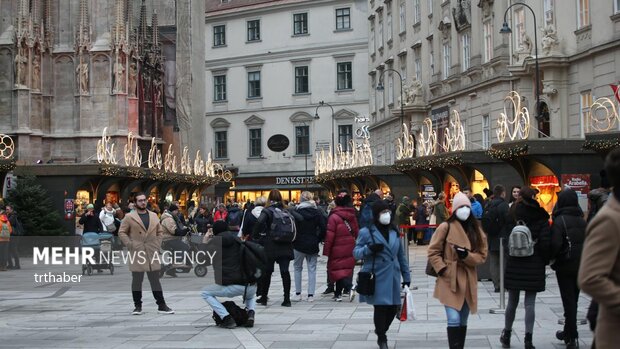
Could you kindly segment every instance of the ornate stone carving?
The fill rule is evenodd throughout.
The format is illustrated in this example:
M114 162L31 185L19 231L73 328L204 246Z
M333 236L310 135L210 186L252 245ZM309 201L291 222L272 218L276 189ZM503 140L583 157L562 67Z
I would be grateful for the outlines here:
M442 35L444 39L448 39L450 36L450 31L452 23L451 22L450 18L446 16L440 22L438 28L442 33Z
M404 96L405 100L404 103L406 106L417 105L423 104L423 86L421 82L415 79L410 86L404 87ZM399 104L400 102L400 96L399 98Z
M15 57L15 81L16 87L27 88L28 66L28 48L24 42L18 44L17 53Z
M88 63L83 60L83 57L80 57L80 62L76 69L76 75L78 87L78 93L81 95L89 95L89 67Z
M37 52L33 55L32 70L32 89L35 91L40 91L41 85L41 65L40 56Z
M482 9L483 18L489 17L492 13L493 3L494 5L494 0L480 0L477 6Z
M125 56L122 52L118 52L115 61L113 70L114 74L114 82L113 93L125 93Z
M540 28L543 34L541 42L542 50L544 56L548 56L556 52L559 47L559 41L555 27L553 24L550 24L545 27Z
M153 91L154 101L156 106L161 106L163 105L162 100L162 83L161 79L155 78L153 82Z
M132 62L129 68L129 87L128 91L129 97L131 97L135 98L137 95L136 89L137 87L137 66L135 62Z
M471 21L471 5L470 0L459 0L458 6L452 9L452 12L456 30L459 32L464 28L470 25Z
M513 56L517 62L522 61L527 57L532 55L531 54L533 45L531 40L529 36L524 31L521 35L521 42L518 48L513 55Z

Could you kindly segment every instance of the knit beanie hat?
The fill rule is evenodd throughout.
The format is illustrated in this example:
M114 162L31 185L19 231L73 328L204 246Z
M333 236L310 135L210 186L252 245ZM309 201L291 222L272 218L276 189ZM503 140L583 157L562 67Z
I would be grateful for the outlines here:
M388 204L383 200L378 200L380 201L376 201L372 206L373 217L375 220L378 219L379 215L381 212L390 208Z
M347 191L340 191L337 195L334 200L336 205L339 206L348 206L352 203L352 199L350 195Z
M453 201L451 212L452 213L453 213L459 208L465 206L467 206L471 208L471 203L469 199L466 195L461 192L459 192L454 196Z
M172 212L179 209L175 204L171 204L168 209L169 212Z
M223 232L224 232L228 229L228 225L225 221L221 220L219 220L213 223L213 231L214 235L217 235Z
M94 209L94 205L93 204L89 204L85 207L88 209Z

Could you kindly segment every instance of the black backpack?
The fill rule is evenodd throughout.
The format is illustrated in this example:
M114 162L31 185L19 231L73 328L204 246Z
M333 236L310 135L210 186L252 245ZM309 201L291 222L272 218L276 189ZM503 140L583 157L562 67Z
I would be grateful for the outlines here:
M481 219L481 224L484 231L487 235L498 235L502 229L501 218L499 214L499 204L494 205L490 203L490 204L486 206Z
M294 220L290 213L286 210L271 206L267 208L272 214L272 220L271 225L269 231L269 236L272 241L286 243L290 243L294 241L296 237L296 228Z
M240 250L241 270L246 281L249 284L257 282L262 276L266 274L267 266L268 265L267 258L264 247L254 242L238 240L240 244Z
M234 320L237 326L243 326L247 323L248 319L248 314L246 310L240 307L233 301L226 301L221 304L226 308L226 309L230 315ZM218 314L214 310L212 317L216 324L217 325L222 325L223 321Z

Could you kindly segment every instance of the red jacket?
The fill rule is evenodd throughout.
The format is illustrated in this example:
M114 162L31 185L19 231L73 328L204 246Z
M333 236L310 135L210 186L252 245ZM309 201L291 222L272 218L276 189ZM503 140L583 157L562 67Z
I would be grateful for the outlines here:
M227 211L222 212L218 210L217 210L214 215L214 221L216 221L221 220L226 221L226 220L228 213Z
M353 256L353 251L359 231L354 208L338 206L331 211L328 220L326 236L323 251L323 255L328 256L328 274L330 282L335 282L344 278L352 276L355 263L355 259ZM349 224L351 232L345 223L345 219Z

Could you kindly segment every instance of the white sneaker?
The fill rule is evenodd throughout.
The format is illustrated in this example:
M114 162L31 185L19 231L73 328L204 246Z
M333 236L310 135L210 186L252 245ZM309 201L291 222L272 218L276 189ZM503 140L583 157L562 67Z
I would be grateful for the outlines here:
M352 302L355 300L356 295L356 291L353 289L352 289L349 294L349 301Z
M342 302L342 298L340 297L334 297L334 301L337 302Z
M314 297L312 296L308 296L307 298L307 302L313 303L312 302L314 301Z
M296 294L296 295L292 297L292 301L298 302L302 301L302 295L300 294Z

